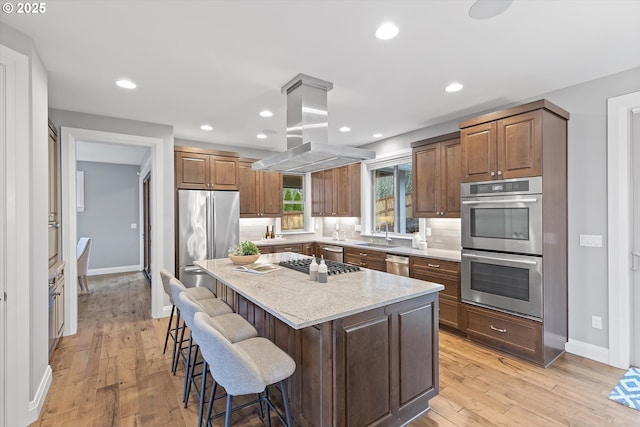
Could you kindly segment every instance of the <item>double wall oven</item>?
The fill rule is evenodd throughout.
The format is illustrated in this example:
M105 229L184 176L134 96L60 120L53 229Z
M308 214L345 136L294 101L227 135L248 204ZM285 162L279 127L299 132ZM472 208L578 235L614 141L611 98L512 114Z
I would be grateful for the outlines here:
M462 300L468 303L487 307L537 320L542 320L542 270L543 266L542 241L542 177L468 183L461 184L461 225L462 239L461 284Z

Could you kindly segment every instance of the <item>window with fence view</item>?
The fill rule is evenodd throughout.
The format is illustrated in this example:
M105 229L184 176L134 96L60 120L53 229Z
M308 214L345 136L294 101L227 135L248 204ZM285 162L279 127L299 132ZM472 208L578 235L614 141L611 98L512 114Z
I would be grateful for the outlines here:
M383 167L373 170L374 212L374 219L373 223L376 230L384 231L388 228L388 232L405 233L412 233L418 230L418 218L413 218L412 209L412 162Z
M305 226L304 221L304 176L300 175L285 175L283 177L283 214L281 222L281 228L283 231L304 230Z

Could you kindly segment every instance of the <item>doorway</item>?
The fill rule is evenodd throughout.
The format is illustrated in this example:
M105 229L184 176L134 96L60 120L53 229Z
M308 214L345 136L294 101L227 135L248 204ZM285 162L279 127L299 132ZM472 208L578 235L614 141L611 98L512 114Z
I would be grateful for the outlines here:
M637 364L640 330L633 324L638 322L638 290L640 285L637 281L637 272L633 270L633 252L639 250L633 235L638 222L638 211L634 212L634 183L638 182L633 173L638 168L633 161L634 144L638 148L638 138L631 133L634 127L631 123L640 107L640 91L608 99L607 146L608 242L608 279L609 355L609 364L622 369L627 369L634 358ZM635 132L637 136L637 125Z
M142 211L143 220L143 271L149 283L151 283L152 272L151 267L151 247L152 249L151 240L151 174L149 173L143 178L143 192L142 196L143 212Z
M76 190L76 146L79 141L88 141L102 143L140 146L150 148L150 174L153 182L163 182L162 178L167 170L170 174L172 159L169 153L173 147L165 147L166 143L162 138L133 135L66 127L62 126L61 131L62 157L62 206L64 207L62 219L63 235L63 255L67 261L67 276L74 279L77 275L77 265L75 257L75 250L77 239L77 224L75 198ZM155 213L151 218L151 240L155 246L151 252L151 265L163 265L163 258L171 259L172 241L165 242L160 234L164 228L164 199L161 185L155 185L150 188L151 193L150 197L151 211ZM78 325L78 291L77 286L70 286L65 295L65 326L64 335L76 334ZM151 279L151 304L150 311L153 318L163 317L164 293L159 274L153 272ZM165 252L170 252L167 257Z

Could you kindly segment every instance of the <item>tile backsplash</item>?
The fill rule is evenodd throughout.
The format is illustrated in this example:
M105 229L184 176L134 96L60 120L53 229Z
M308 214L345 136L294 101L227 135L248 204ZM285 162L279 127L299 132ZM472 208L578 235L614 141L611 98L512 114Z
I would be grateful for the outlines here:
M461 220L458 218L435 218L431 219L425 219L426 227L431 229L431 236L426 236L428 247L440 249L457 250L461 250Z

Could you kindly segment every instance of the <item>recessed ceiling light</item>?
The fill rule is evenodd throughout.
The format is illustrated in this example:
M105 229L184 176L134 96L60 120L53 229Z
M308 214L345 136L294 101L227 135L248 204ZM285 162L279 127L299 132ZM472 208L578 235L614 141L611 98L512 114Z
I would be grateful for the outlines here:
M494 17L502 13L507 10L510 6L514 0L478 0L469 8L469 16L474 19L486 19Z
M388 40L396 37L399 32L399 30L397 26L391 23L384 23L377 29L375 34L378 39L384 40Z
M205 131L209 131L213 130L213 127L212 126L207 124L202 124L200 128Z
M342 132L349 132L351 129L350 128L346 126L343 126L338 129Z
M123 79L121 80L116 81L116 84L120 87L127 89L134 89L138 86L136 84L129 80Z
M455 82L454 82L450 84L445 88L446 92L455 92L460 91L463 87L463 85L459 83Z
M263 133L260 133L255 136L259 139L266 139L267 137L267 135Z
M376 133L372 135L375 138L379 138L383 136L384 135L380 133Z
M259 114L260 116L265 117L272 117L273 115L273 113L271 111L267 110L262 110Z

